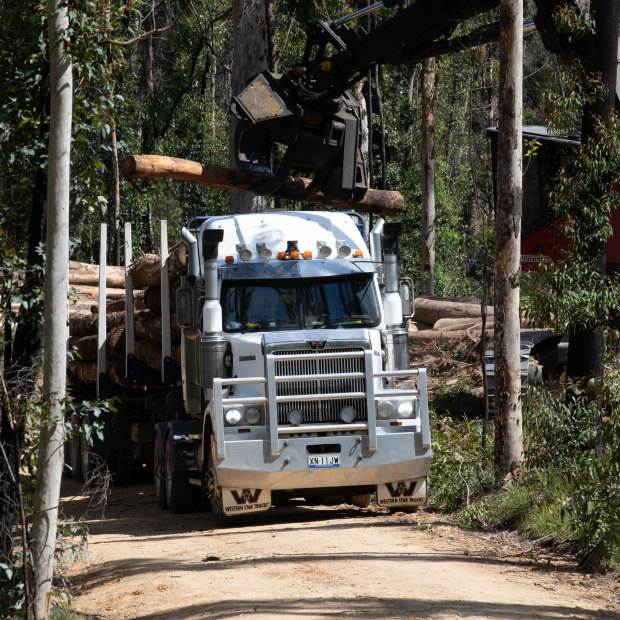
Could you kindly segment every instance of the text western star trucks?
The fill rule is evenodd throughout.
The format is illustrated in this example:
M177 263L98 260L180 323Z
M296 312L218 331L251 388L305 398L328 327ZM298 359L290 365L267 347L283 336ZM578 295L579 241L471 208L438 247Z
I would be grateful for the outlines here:
M276 212L207 218L196 237L184 229L189 248L188 273L177 293L177 319L182 328L182 371L184 408L193 420L157 424L155 440L156 472L164 471L165 484L157 484L160 504L167 503L173 511L188 508L192 484L202 486L217 519L268 509L277 496L344 495L354 504L367 505L373 491L380 505L414 509L424 502L431 454L425 369L410 370L406 323L413 310L411 283L398 277L396 259L399 224L379 222L371 234L371 254L350 214L315 212Z

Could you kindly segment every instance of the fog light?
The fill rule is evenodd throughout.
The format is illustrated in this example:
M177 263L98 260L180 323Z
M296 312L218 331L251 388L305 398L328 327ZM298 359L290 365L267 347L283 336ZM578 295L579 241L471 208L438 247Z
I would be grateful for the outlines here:
M351 248L347 245L341 245L338 250L340 256L344 257L344 258L348 257L351 253Z
M256 407L251 407L245 410L245 423L252 425L257 424L260 420L261 415L260 410Z
M225 414L225 419L228 424L233 426L239 424L242 418L242 415L240 411L236 409L229 409Z
M395 412L395 408L393 403L389 401L381 401L378 406L378 411L377 413L379 418L384 419L389 419Z
M398 404L398 413L399 417L405 418L409 418L413 415L414 409L413 403L410 401L404 401Z
M340 419L345 423L350 423L355 419L356 415L356 411L353 407L349 406L345 406L340 412Z
M288 412L287 416L290 424L294 426L298 426L302 423L303 419L303 415L301 410L297 409L293 409Z

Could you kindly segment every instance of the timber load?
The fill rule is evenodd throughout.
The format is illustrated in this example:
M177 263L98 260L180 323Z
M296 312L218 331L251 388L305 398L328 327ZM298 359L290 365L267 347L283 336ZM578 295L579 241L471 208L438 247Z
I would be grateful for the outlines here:
M68 368L83 384L97 384L98 330L98 316L101 305L99 298L99 266L70 260L69 283L69 339L67 345L69 356ZM144 254L130 265L127 270L133 281L133 297L134 357L147 367L157 372L161 370L162 360L161 344L163 331L161 304L161 256L154 254ZM111 382L123 388L137 387L125 377L126 337L126 322L125 267L106 266L105 312L106 316L106 373ZM170 250L167 261L169 286L171 354L173 360L180 364L180 347L181 331L177 323L175 313L175 291L185 270L186 256L186 245L182 241Z

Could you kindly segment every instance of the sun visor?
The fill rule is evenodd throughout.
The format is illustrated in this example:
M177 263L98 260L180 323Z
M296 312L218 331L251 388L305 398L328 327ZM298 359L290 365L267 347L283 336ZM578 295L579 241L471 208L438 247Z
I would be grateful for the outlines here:
M244 263L221 265L221 278L234 280L245 279L276 279L299 278L333 277L353 274L368 273L375 273L375 267L373 261L351 261L342 259L314 260L292 260Z

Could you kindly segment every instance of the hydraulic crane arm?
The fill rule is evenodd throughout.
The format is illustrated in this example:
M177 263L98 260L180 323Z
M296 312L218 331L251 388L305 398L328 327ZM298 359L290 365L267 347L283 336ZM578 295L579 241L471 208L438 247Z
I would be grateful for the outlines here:
M397 0L384 0L343 18L329 22L320 21L309 27L303 59L283 76L265 72L255 77L242 92L233 98L232 111L239 121L235 137L235 151L238 167L273 174L272 180L262 188L263 193L276 195L289 176L294 173L310 176L313 180L299 200L303 200L319 191L330 197L355 201L362 198L367 188L366 168L361 148L361 106L347 90L366 75L369 68L376 64L410 64L435 55L452 51L457 43L461 50L468 40L471 46L497 36L498 29L484 28L457 39L449 38L459 24L499 5L499 0L416 0L369 33L360 28L353 30L346 24L372 11L397 4ZM551 14L560 0L536 0L538 8L537 26L541 29L544 43L559 52L562 44L553 29Z

